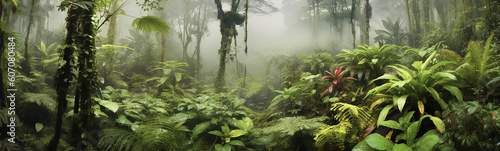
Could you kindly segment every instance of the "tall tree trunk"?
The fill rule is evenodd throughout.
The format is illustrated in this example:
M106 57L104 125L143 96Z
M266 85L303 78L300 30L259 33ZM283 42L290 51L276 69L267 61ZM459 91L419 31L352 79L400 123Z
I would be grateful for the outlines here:
M69 86L74 76L72 73L72 69L74 68L72 64L74 63L73 56L74 51L73 42L74 36L76 33L77 24L78 16L78 12L77 14L79 8L73 5L68 10L68 14L66 18L66 30L67 30L66 34L65 47L63 53L62 51L60 57L66 62L57 70L56 77L56 82L55 87L56 85L57 99L57 115L56 120L55 131L54 135L49 144L47 150L57 150L57 146L58 146L61 135L62 121L62 117L66 110L68 102L66 98L68 93Z
M369 45L370 40L369 36L370 26L370 20L372 16L372 8L369 2L369 0L365 0L365 12L364 10L365 15L364 19L365 24L364 35L364 44L365 44Z
M29 50L29 39L30 35L31 27L33 23L33 19L36 6L35 8L35 6L38 2L40 0L32 0L28 23L27 32L25 39L24 47L25 51L25 62L24 67L26 67L26 74L29 76L31 76L32 67L30 59Z
M430 28L430 5L431 5L429 0L423 0L423 11L424 27L424 34L429 32Z
M239 4L240 0L232 0L231 6L231 10L230 11L225 13L222 8L222 5L220 0L214 0L217 6L218 12L217 14L220 21L220 31L222 36L221 39L221 44L218 54L219 52L219 67L215 81L215 85L214 83L216 93L226 92L227 90L226 86L225 75L226 57L230 51L232 40L232 38L236 36L238 34L236 30L235 25L236 25L233 19L234 18L225 18L225 14L230 13L233 15L226 15L229 16L233 16L233 17L238 14L236 11Z
M0 99L0 109L8 106L7 103L8 102L5 97L6 96L7 96L6 78L7 72L6 74L5 61L6 56L5 47L5 35L6 31L2 28L0 30L0 96L2 96L2 99Z
M80 23L80 34L78 36L77 46L80 48L80 54L78 58L79 70L79 76L77 90L80 90L76 92L79 97L79 101L80 113L73 115L78 117L77 122L78 122L77 127L73 127L73 135L76 136L76 142L79 142L80 138L80 130L84 130L88 132L93 126L94 116L92 108L93 102L91 97L91 93L96 84L95 79L96 81L95 52L95 31L92 18L94 13L94 3L86 9L82 10L81 16L79 21Z
M445 3L441 1L434 1L434 5L439 18L440 26L442 29L446 29L448 20L447 21L448 16L447 12L449 11L447 5L443 4Z
M162 44L161 58L161 62L164 62L166 57L165 54L166 56L167 50L167 39L168 33L163 33L165 34L161 34L162 40L161 44Z
M5 75L7 75L5 65L6 52L5 51L5 37L6 29L2 28L0 28L0 96L2 96L2 99L0 99L0 109L4 107L7 107L7 100L3 97L6 96L7 96L7 89L5 81L6 77ZM2 0L2 2L0 2L0 17L2 17L4 12L3 10L5 9L5 4ZM0 18L0 22L4 20Z
M6 41L5 41L7 37L5 37L7 32L11 32L14 31L14 22L12 22L12 28L6 27L4 27L0 28L0 96L7 96L7 87L6 82L7 68L5 68L6 63L5 61L7 57L6 54ZM0 18L1 16L0 21L1 21L7 25L9 25L9 21L12 16L13 18L17 10L17 5L14 5L6 6L6 4L3 0L1 1L0 2ZM3 99L0 99L0 108L3 107L7 107L7 100Z
M117 28L117 14L110 14L113 16L109 17L109 26L107 34L107 44L113 45L115 44L115 40ZM110 54L112 56L109 56L110 62L110 63L106 65L109 66L104 73L105 73L104 77L110 78L109 76L114 74L114 65L115 67L114 60L114 52ZM114 0L111 7L111 10L114 11L120 8L118 4L119 0ZM108 49L112 49L113 52L114 50L114 48L110 48ZM115 81L117 80L113 80L111 81Z
M356 5L356 0L350 0L352 1L351 8L350 17L351 31L353 38L353 49L356 48L356 37L355 33L356 34L354 21L355 17Z

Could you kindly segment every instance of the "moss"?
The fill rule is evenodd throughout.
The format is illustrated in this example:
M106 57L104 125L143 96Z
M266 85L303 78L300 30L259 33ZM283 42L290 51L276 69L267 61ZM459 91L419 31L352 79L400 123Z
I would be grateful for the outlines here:
M226 24L231 24L242 25L244 23L245 19L245 15L242 15L236 12L228 11L230 12L225 12L224 15L224 21L222 21Z

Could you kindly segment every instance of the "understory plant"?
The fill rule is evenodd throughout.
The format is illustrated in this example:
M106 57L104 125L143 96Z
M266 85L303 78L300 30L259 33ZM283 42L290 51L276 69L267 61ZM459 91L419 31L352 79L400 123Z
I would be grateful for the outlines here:
M370 118L370 111L365 108L359 107L358 106L346 103L335 103L330 110L335 112L334 118L338 121L340 121L340 123L333 125L324 126L319 129L320 130L315 136L315 145L318 149L323 150L350 150L355 144L358 139L358 135L368 122Z
M343 49L340 54L335 56L343 60L339 64L349 66L351 75L353 77L357 76L357 79L361 81L369 81L384 74L387 66L399 63L400 56L395 52L399 47L395 45L384 45L379 47L366 45L364 46L360 46L359 45L360 49L349 50Z
M314 146L314 141L312 141L319 128L326 125L322 122L329 118L324 116L313 118L308 119L302 116L297 117L287 117L281 118L272 123L272 126L266 127L262 129L264 136L254 141L261 142L261 144L266 145L266 149L269 150L316 150L310 146ZM275 141L269 141L273 139Z
M397 130L404 131L396 136L394 143L390 139L383 136L378 133L374 133L367 136L364 140L359 143L354 147L353 151L381 150L392 150L396 151L403 150L419 150L426 151L430 150L438 143L440 138L438 131L442 133L445 131L445 126L443 122L440 118L433 116L429 115L425 115L421 117L418 121L410 122L414 114L414 111L410 111L397 120L399 121L390 120L379 122L378 125L382 125ZM437 130L433 129L426 132L421 137L417 138L422 122L427 116L433 122Z
M484 45L484 46L479 42L474 41L470 41L467 48L467 54L465 55L463 63L455 70L459 73L464 77L465 81L468 85L470 87L474 90L474 94L478 97L487 93L486 87L489 81L495 77L491 77L495 71L495 68L498 67L498 60L495 59L496 47L491 47L492 41L495 34L491 34Z
M451 150L455 149L464 150L500 150L500 138L496 137L500 134L500 116L498 115L500 112L500 108L496 105L490 102L483 105L476 101L468 101L470 102L458 103L449 103L450 108L444 111L442 117L448 130L444 133L439 145L442 150Z
M448 70L444 71L436 71L437 68L451 62L443 61L437 63L428 68L436 52L433 52L425 62L417 61L412 64L413 70L403 65L395 66L389 66L397 71L397 75L390 73L388 73L372 81L383 80L387 80L387 83L381 85L369 90L365 98L384 91L387 96L374 102L375 105L383 103L387 101L392 102L391 104L401 112L403 111L404 107L419 111L421 115L430 110L425 110L425 104L441 105L441 108L436 110L446 109L446 103L444 99L442 99L447 97L442 92L447 92L456 98L459 102L463 101L462 93L457 86L456 72ZM430 107L434 105L426 105Z
M346 85L346 83L352 81L356 81L357 79L350 77L343 77L347 70L342 71L343 66L342 68L342 66L335 70L334 74L328 71L324 71L330 75L326 76L325 76L321 79L327 79L332 84L321 94L324 95L328 92L329 93L335 92L335 96L337 96L337 97L341 95L344 89L348 91L350 91L350 90Z
M238 128L239 129L235 129L231 130L228 126L221 126L222 131L216 130L207 133L215 135L221 138L222 142L215 145L214 147L216 151L235 150L237 146L238 147L245 147L245 143L240 140L237 140L238 137L245 135L251 130L253 126L253 121L249 118L247 117L241 120L237 120L233 122L234 126Z

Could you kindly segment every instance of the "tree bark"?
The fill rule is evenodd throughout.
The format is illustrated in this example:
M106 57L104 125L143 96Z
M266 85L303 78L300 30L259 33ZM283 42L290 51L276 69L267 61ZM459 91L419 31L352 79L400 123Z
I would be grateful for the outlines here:
M365 44L369 45L370 43L369 33L370 29L370 20L372 16L372 10L371 6L369 2L369 0L365 0L365 12L364 10L365 16L364 21L365 21L364 38L364 44Z
M353 49L356 48L356 37L355 33L356 34L354 21L355 17L356 5L356 0L351 0L352 4L351 5L350 20L351 27L351 31L353 38Z
M94 102L91 97L91 93L96 84L95 79L96 81L95 52L95 31L92 18L94 13L94 4L93 4L87 8L89 9L83 9L81 15L79 22L81 27L79 29L81 34L78 35L76 43L80 51L78 59L78 69L79 75L76 95L80 97L78 103L79 103L80 111L74 114L75 118L73 122L74 122L73 132L74 144L80 141L81 130L90 131L91 128L94 127L94 114L92 108ZM75 98L75 104L77 99Z
M74 47L72 46L74 42L73 40L76 33L78 14L78 8L75 6L71 6L68 10L68 14L66 18L66 27L67 33L66 31L65 47L63 52L61 52L60 56L65 62L57 71L56 78L56 82L55 87L56 85L57 99L57 115L56 120L55 131L54 135L49 144L47 150L57 150L58 143L61 136L62 120L63 115L66 110L68 102L66 98L68 93L69 86L74 76L72 72L74 60L73 59Z
M225 13L222 8L222 5L220 0L214 0L217 6L218 12L218 18L220 21L220 31L222 36L221 39L221 44L218 54L219 52L219 67L214 85L216 93L228 92L227 91L225 77L226 56L227 56L230 51L231 47L232 39L234 37L238 34L236 30L234 20L231 19L233 18L225 18L225 14L228 13L232 13L227 15L229 16L233 16L238 15L236 11L239 4L240 0L232 0L231 7L231 11Z
M32 67L30 59L29 50L29 39L30 35L31 27L33 23L33 18L35 10L35 6L38 2L40 0L32 0L28 23L27 32L25 39L24 49L25 53L25 62L24 67L26 67L26 74L30 77L31 75Z

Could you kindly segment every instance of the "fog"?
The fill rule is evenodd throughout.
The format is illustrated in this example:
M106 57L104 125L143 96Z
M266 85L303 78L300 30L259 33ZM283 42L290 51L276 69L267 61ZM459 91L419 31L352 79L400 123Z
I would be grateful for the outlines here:
M342 49L352 49L352 38L350 26L346 20L342 24L343 30L331 28L324 15L318 18L318 37L315 41L311 33L311 24L308 12L308 2L305 0L268 0L267 2L277 9L277 12L254 13L251 12L248 17L248 54L244 54L244 37L245 35L244 26L236 26L239 34L237 37L238 61L247 64L250 76L254 72L258 73L264 66L268 57L280 54L291 55L295 54L312 53L316 49L322 49L332 54L336 54ZM123 10L127 13L118 15L117 40L126 38L130 36L129 29L134 29L131 25L133 20L145 15L157 15L163 13L167 16L174 17L165 19L169 24L171 28L169 39L171 41L168 52L172 54L176 54L172 59L181 60L181 56L182 46L180 46L180 40L176 35L181 30L178 21L175 21L175 16L184 11L185 6L181 0L171 0L161 3L165 10L159 11L145 11L138 7L133 0L124 0ZM220 31L220 22L216 18L216 14L213 9L210 14L211 18L208 23L208 31L201 41L202 70L207 74L214 76L215 72L218 68L218 51L220 47L221 36ZM404 6L403 2L392 0L388 1L382 0L372 0L371 3L373 14L370 20L370 44L374 44L373 38L376 35L374 30L379 29L384 29L381 21L389 17L395 20L400 17L406 28L407 21L405 22ZM48 21L48 30L59 30L64 29L65 18L66 12L54 10L50 12L51 16ZM107 23L99 29L99 35L105 38L109 24ZM359 21L355 24L356 30L356 44L359 45L360 32ZM189 56L194 53L195 42L191 42L188 46L188 52ZM149 36L153 41L158 41L154 33ZM230 60L227 64L230 69L235 64ZM60 2L51 1L52 5L56 5ZM226 3L223 8L228 9L229 7ZM213 8L216 6L212 1Z

